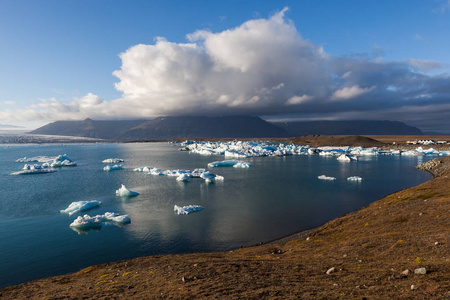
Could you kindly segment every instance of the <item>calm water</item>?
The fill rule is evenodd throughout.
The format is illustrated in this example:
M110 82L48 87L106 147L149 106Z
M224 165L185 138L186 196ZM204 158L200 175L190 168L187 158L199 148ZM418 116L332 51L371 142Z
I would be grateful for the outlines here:
M298 156L245 159L254 166L248 169L215 168L211 171L225 176L225 181L207 185L199 178L187 183L177 182L175 177L157 176L134 172L132 168L148 166L164 169L184 169L205 168L208 162L224 160L224 156L206 156L178 151L178 146L162 143L139 144L33 145L0 145L0 288L34 279L75 271L91 265L149 255L175 253L222 251L272 240L302 230L318 226L331 219L364 206L392 192L421 183L431 178L430 174L416 170L412 167L431 158L389 156L360 158L359 162L343 163L333 158L318 156ZM90 231L86 234L79 234L68 226L77 217L58 213L72 202L93 199L103 201L99 208L84 212L92 216L110 211L131 216L131 223L122 227L105 225L98 231ZM78 167L58 169L57 173L22 176L14 176L9 173L21 170L23 163L14 162L18 158L42 155L53 156L66 154L77 163ZM203 211L187 215L175 215L172 208L176 205L198 204L206 207ZM102 160L115 157L125 159L124 170L104 172ZM115 191L124 183L129 189L141 193L138 197L125 200L115 196ZM335 181L319 181L316 177L323 174L336 177ZM345 178L356 175L363 177L363 182L348 182Z

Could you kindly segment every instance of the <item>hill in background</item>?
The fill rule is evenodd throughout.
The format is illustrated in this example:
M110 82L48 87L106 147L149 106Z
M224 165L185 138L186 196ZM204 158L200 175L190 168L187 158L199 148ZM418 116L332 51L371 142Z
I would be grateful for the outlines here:
M35 134L54 135L84 137L120 141L166 140L202 138L277 138L296 137L308 135L422 135L421 131L415 127L409 126L401 122L391 121L324 121L302 122L268 122L258 117L250 116L191 117L185 116L169 116L165 117L159 117L152 120L108 120L104 121L88 119L81 121L58 121L45 125L29 133Z

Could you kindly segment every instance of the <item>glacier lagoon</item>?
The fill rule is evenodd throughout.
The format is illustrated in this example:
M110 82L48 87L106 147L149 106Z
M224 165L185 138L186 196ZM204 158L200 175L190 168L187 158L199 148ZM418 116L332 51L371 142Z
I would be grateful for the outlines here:
M365 206L392 192L421 183L431 178L430 174L414 169L415 165L434 158L434 156L364 156L353 162L340 162L335 157L315 155L307 156L259 157L240 159L251 164L252 168L207 168L208 163L225 160L223 156L214 155L204 156L185 151L178 151L178 145L162 143L139 143L131 144L7 145L0 145L0 254L0 288L35 279L76 271L91 265L148 255L199 252L224 251L269 241L296 232L318 226L332 219ZM23 163L16 162L20 157L55 156L65 153L76 163L76 167L62 168L53 173L24 176L10 175L23 167ZM132 170L146 165L164 170L205 168L226 178L209 185L203 179L193 178L189 182L177 181L175 177L150 175ZM96 230L80 233L70 228L70 224L80 215L104 215L107 211L129 216L131 224L105 224ZM100 206L72 215L59 213L73 202L99 200ZM102 171L105 165L102 161L112 157L123 158L123 169L112 172ZM179 215L173 211L175 206L199 205L205 209L186 215ZM117 197L115 192L123 184L140 195L130 198ZM337 178L331 181L317 179L323 174ZM347 181L350 176L361 176L363 181Z

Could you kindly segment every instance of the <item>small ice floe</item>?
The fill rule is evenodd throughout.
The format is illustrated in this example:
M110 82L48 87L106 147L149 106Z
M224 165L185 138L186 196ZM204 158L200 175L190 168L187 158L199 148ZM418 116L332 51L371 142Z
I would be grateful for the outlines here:
M61 167L76 166L76 163L71 160L66 154L62 155L59 155L54 157L44 156L39 156L28 158L27 157L21 158L16 160L16 162L39 162L44 163L43 166L48 167Z
M250 163L242 161L239 161L238 163L233 166L233 168L250 168L252 165Z
M11 173L11 175L29 175L38 174L51 173L56 172L56 170L48 169L30 169L28 170L24 170L16 172Z
M350 176L352 177L348 177L347 180L350 181L361 181L364 179L358 176Z
M123 165L117 165L109 166L110 165L106 166L102 169L105 171L121 170L123 169Z
M340 155L337 159L337 160L346 162L355 161L357 160L357 158L353 156L345 155L347 154L344 154Z
M332 177L324 175L320 175L319 177L318 175L318 179L325 180L336 180L336 178L334 177Z
M179 215L185 215L205 209L204 208L204 207L197 205L180 206L174 205L174 211Z
M178 176L176 180L179 181L183 182L187 182L191 180L191 177L189 175L185 174L182 174Z
M92 229L95 230L99 230L102 226L102 222L112 223L116 225L121 225L130 223L131 219L126 215L120 215L116 213L111 212L107 212L102 215L91 216L87 215L82 216L78 216L69 226L76 231L80 233L86 232Z
M62 210L60 210L60 213L67 213L70 215L72 215L78 212L84 211L100 206L101 202L97 200L92 200L90 201L80 201L72 202L66 209Z
M228 167L243 168L247 168L251 167L251 164L243 161L233 160L226 160L222 161L217 161L209 163L208 162L208 167Z
M125 161L123 160L125 159L115 158L108 158L110 159L106 159L102 161L102 163L117 164L118 164Z
M214 182L217 175L208 171L203 173L200 175L200 179L201 178L205 180L205 183L212 183Z
M125 197L133 197L139 195L139 193L137 192L131 191L129 190L122 184L120 189L116 190L116 196Z

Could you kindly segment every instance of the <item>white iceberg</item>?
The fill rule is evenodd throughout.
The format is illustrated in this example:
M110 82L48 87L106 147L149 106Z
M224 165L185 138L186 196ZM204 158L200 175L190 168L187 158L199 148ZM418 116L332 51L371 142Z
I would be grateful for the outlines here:
M337 159L337 160L347 162L349 162L353 160L355 161L358 159L355 157L344 154L340 155Z
M105 171L121 170L123 169L123 165L117 165L109 166L110 165L106 166L102 169Z
M252 165L250 163L242 161L239 161L238 163L233 166L233 168L250 168Z
M319 177L318 175L318 179L325 180L336 180L336 178L334 177L332 177L324 175L320 175Z
M208 162L208 167L232 167L240 161L237 160L226 160L222 161L217 161L209 163Z
M125 159L115 158L108 158L110 159L106 159L101 162L103 163L118 164L125 161L123 160Z
M102 226L102 222L100 216L98 216L92 217L88 215L83 215L85 216L78 216L69 226L83 231L87 231L91 229L98 229Z
M347 180L350 181L362 181L363 179L361 177L357 176L350 176L352 177L348 177Z
M76 213L100 206L101 202L97 200L93 200L89 201L80 201L72 202L66 209L62 210L60 210L60 213L67 213L70 215L72 215Z
M122 184L120 189L116 190L116 195L122 197L133 197L139 195L139 193L137 192L131 191L129 190Z
M178 181L187 182L191 180L191 177L190 176L186 174L181 174L183 175L178 176L176 180Z
M185 206L179 207L181 206L174 205L174 211L179 215L185 215L205 209L204 208L204 207L197 205L191 205Z
M16 172L11 173L11 175L30 175L37 174L52 173L57 171L50 169L31 169L29 170L24 170Z
M100 229L102 226L102 222L109 222L117 224L126 224L131 222L131 219L126 215L120 215L116 213L108 212L102 215L91 216L87 215L82 216L78 216L69 226L74 229L78 232L82 232L87 231L93 229Z
M204 172L200 175L200 178L205 179L210 178L214 178L217 176L213 173L208 171Z

